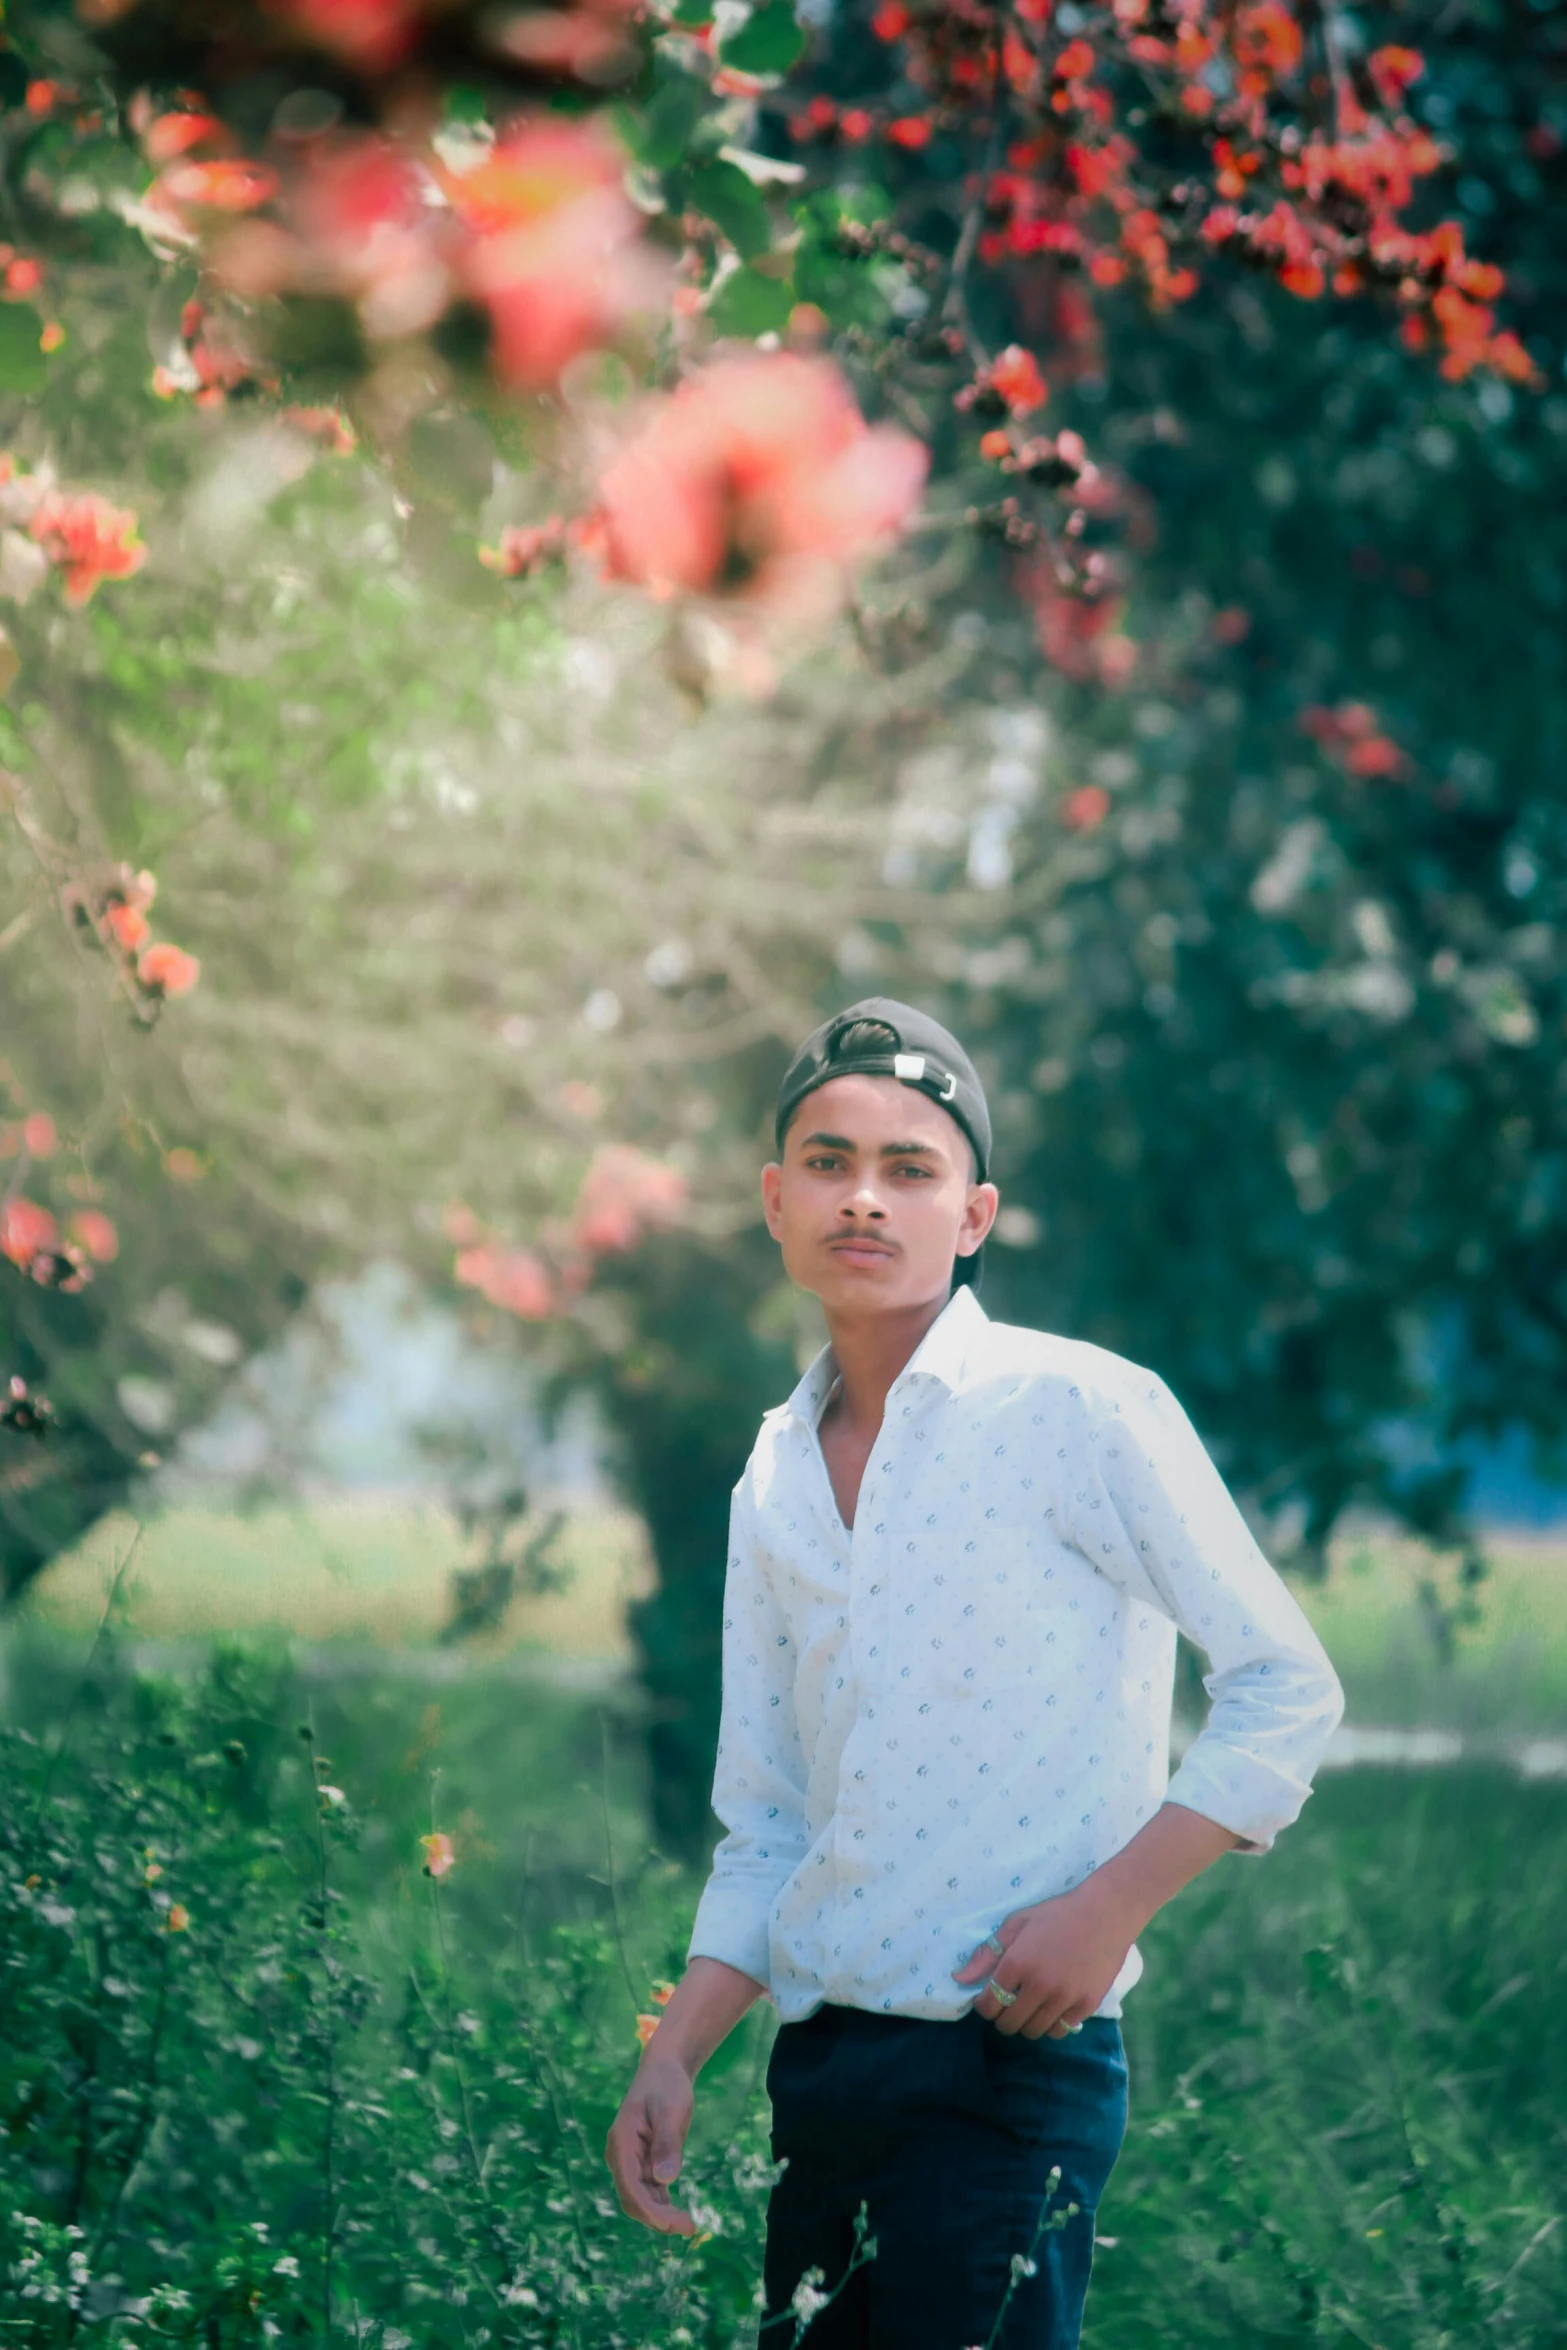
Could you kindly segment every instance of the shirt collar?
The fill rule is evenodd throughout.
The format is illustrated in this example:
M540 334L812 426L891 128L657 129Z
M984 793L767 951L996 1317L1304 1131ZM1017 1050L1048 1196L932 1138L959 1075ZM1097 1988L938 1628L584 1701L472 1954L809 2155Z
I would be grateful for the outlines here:
M960 1384L970 1346L990 1320L969 1286L957 1287L893 1385L917 1376L931 1377L952 1391ZM786 1411L811 1429L816 1428L838 1370L830 1343L820 1350L787 1400Z

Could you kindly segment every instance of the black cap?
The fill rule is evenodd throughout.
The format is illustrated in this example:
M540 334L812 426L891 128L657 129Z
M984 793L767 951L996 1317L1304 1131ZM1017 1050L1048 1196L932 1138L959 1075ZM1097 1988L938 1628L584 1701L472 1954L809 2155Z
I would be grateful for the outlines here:
M988 1180L992 1133L983 1088L969 1058L951 1032L927 1014L895 999L872 997L855 1004L819 1025L790 1062L778 1092L774 1139L781 1155L786 1130L798 1105L813 1090L842 1076L859 1075L892 1078L923 1092L945 1109L967 1136L975 1153L977 1182ZM979 1286L983 1249L955 1260L954 1285ZM857 1033L866 1022L883 1031L882 1035Z

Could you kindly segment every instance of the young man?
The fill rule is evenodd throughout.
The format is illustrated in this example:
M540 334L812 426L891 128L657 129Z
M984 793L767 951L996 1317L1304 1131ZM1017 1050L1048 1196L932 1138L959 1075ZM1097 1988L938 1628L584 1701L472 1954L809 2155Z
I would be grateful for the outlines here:
M1076 2350L1092 2260L1095 2210L1122 2143L1128 2107L1120 2003L1144 1970L1135 1937L1173 1894L1227 1850L1260 1855L1299 1813L1344 1701L1336 1674L1298 1605L1258 1548L1184 1412L1154 1373L1090 1343L990 1322L971 1286L997 1208L985 1098L969 1059L946 1029L904 1004L872 998L820 1027L790 1065L777 1103L778 1160L763 1171L764 1211L791 1278L821 1299L831 1342L763 1428L735 1492L724 1613L723 1708L713 1806L726 1826L697 1915L688 1962L611 2131L607 2151L625 2211L656 2230L691 2232L672 2196L701 2066L758 1995L771 1994L781 2017L768 2077L781 2177L769 2203L762 2349L792 2340L795 2289L814 2270L830 2293L850 2269L862 2200L878 2248L810 2324L811 2350L960 2350L986 2342L1023 2256L1002 2339L1008 2350ZM1178 1627L1208 1655L1209 1720L1170 1779L1167 1744Z

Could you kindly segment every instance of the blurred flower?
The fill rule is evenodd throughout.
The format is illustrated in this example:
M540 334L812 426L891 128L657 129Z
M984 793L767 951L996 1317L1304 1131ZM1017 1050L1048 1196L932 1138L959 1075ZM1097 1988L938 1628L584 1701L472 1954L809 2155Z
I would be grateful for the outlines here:
M454 1278L462 1285L475 1288L488 1302L525 1320L547 1320L556 1309L556 1298L549 1272L542 1259L529 1250L506 1248L491 1241L460 1249L454 1268Z
M193 1183L201 1179L205 1171L202 1163L196 1152L184 1146L176 1146L167 1152L163 1161L164 1170L171 1180L183 1184Z
M455 1864L456 1854L450 1837L441 1831L422 1836L419 1840L425 1854L424 1873L438 1880L449 1872Z
M150 927L144 914L135 907L122 902L106 908L103 918L103 925L118 945L128 952L134 952L146 943L150 935Z
M64 573L66 602L85 605L102 579L121 579L136 573L146 560L147 550L137 537L136 516L93 493L67 494L50 489L39 499L29 524L31 535Z
M637 1245L645 1228L665 1228L676 1222L688 1198L688 1185L678 1170L628 1145L606 1145L596 1152L581 1182L572 1218L572 1236L578 1245L594 1253L624 1253Z
M567 524L561 516L550 516L540 524L507 527L502 533L497 547L480 546L479 557L481 563L508 579L529 576L547 561L562 554L567 543Z
M145 949L139 958L138 974L144 986L165 997L177 997L190 992L199 983L200 960L170 942L159 942Z
M636 2018L635 2031L639 2043L645 2050L659 2026L660 2018L653 2014L639 2013Z
M23 1195L0 1203L0 1253L21 1269L27 1270L40 1252L52 1249L58 1236L58 1226L55 1217L47 1210Z
M119 1238L116 1226L106 1214L94 1209L85 1208L78 1211L71 1217L67 1232L96 1262L105 1263L113 1261L119 1253Z
M891 426L867 427L838 368L826 359L779 352L722 359L648 408L641 428L607 464L599 485L606 568L663 595L686 591L743 595L771 616L821 617L841 600L844 570L896 532L916 508L929 454L911 435Z
M25 1148L36 1158L47 1158L53 1154L57 1146L57 1131L53 1120L47 1112L37 1111L25 1117L22 1127L22 1138Z
M365 74L384 74L406 60L416 44L424 11L421 0L271 0L271 12L288 24L299 37Z
M284 421L308 436L321 442L331 454L345 456L353 454L358 446L357 436L351 423L339 408L329 405L290 405L282 411Z
M1047 397L1048 389L1033 354L1016 344L1005 348L983 373L981 380L1001 397L1014 415L1022 415L1042 405Z
M641 217L625 192L626 156L601 123L538 115L512 123L482 159L465 171L445 173L444 184L455 217L469 238L460 263L463 280L491 316L494 369L505 383L531 391L552 386L569 360L611 341L631 311L651 298L654 282L650 260L638 248Z
M655 2005L662 2008L667 2006L674 1993L675 1986L664 1980L655 1980L651 1988L650 1995Z
M182 1904L173 1902L168 1910L165 1921L165 1930L171 1934L187 1931L191 1923L189 1910Z
M1073 830L1088 830L1097 827L1109 813L1111 804L1109 793L1102 786L1090 784L1078 787L1066 795L1061 808L1062 820Z

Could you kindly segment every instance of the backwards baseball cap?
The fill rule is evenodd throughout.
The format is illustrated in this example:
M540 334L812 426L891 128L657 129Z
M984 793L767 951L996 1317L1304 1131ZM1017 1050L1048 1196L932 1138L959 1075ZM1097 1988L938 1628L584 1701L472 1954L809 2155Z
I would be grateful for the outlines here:
M812 1091L842 1076L857 1075L892 1078L926 1094L948 1112L970 1141L976 1159L975 1181L987 1181L992 1140L989 1111L977 1073L956 1037L933 1017L895 999L872 996L825 1020L798 1050L785 1073L777 1099L774 1140L781 1155L788 1126L798 1106ZM983 1249L956 1260L953 1285L979 1286Z

